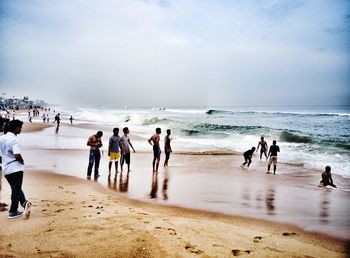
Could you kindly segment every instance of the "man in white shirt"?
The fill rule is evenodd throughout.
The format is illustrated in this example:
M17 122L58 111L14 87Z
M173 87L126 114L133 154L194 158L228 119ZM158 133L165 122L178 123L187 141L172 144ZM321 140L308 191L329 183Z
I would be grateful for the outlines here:
M24 194L22 190L23 175L24 165L24 161L20 153L21 149L17 137L17 135L21 133L23 122L19 120L11 120L8 124L5 130L5 135L0 137L0 153L2 157L3 169L4 175L11 187L12 192L11 195L11 204L8 218L10 219L19 217L24 215L24 218L28 218L30 214L31 203L27 201ZM19 202L24 209L23 212L18 211Z

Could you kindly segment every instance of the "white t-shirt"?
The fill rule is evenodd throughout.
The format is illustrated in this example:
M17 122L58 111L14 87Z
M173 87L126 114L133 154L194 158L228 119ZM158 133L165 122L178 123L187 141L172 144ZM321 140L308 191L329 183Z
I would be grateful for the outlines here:
M20 150L21 150L18 140L17 136L13 133L12 132L8 132L7 134L1 136L0 139L0 154L2 157L2 163L3 171L5 176L16 172L23 171L24 169L24 165L17 161L14 155L15 154L20 154Z
M129 137L124 135L121 137L121 142L123 143L124 147L124 153L130 153L129 142Z

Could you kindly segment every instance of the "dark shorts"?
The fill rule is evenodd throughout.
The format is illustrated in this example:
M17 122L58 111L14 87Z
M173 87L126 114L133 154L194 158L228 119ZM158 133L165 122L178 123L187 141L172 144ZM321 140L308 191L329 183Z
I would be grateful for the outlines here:
M161 149L157 146L153 146L153 153L155 158L156 158L160 157L161 153Z
M130 164L130 153L123 153L121 156L120 161L121 165L123 165L125 161L126 164Z

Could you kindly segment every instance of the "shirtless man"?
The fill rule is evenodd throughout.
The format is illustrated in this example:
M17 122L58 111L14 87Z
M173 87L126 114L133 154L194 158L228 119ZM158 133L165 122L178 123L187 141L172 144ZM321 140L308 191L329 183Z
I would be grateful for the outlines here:
M156 128L156 132L148 141L150 145L153 145L153 151L154 156L153 161L153 172L158 172L158 170L160 159L161 152L160 145L160 140L161 128ZM153 144L152 143L153 141Z
M322 180L320 182L321 185L324 186L328 186L328 185L333 187L336 188L337 188L336 185L334 185L331 173L331 168L330 166L326 166L325 168L325 172L322 173Z
M268 146L266 142L265 140L264 142L264 137L261 137L261 141L259 141L256 152L258 152L260 146L261 146L260 153L260 159L261 161L262 157L263 152L266 158L267 161L267 152Z
M270 168L272 163L274 166L274 174L275 174L277 166L277 153L280 152L280 149L278 145L276 145L276 140L273 140L273 145L271 145L269 150L268 157L270 157L269 161L268 162L268 168L267 173L270 173Z

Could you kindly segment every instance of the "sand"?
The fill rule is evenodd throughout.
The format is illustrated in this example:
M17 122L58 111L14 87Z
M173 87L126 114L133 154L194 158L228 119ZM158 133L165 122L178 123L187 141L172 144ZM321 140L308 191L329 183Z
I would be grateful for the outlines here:
M86 163L86 152L78 152L55 151L55 165L48 171L31 168L30 162L48 151L26 150L23 155L28 164L25 172L23 189L27 197L33 204L31 217L27 220L20 219L8 220L6 212L0 212L0 257L233 257L237 256L248 257L349 257L348 241L318 233L307 232L292 225L251 218L244 216L232 216L209 212L158 204L154 202L143 202L129 199L125 194L106 187L99 183L76 177L53 173L53 172L68 173L70 168L64 166L68 156L73 156L78 162L75 166L81 167L79 162ZM187 164L203 163L206 168L215 167L218 158L223 162L230 157L226 156L213 157L212 155L201 156L191 155L174 155L172 160L173 164L182 160ZM140 153L131 158L139 161L133 163L135 169L131 173L131 177L136 177L136 172L149 171L148 153ZM3 181L2 201L10 204L10 191L8 183ZM240 181L249 175L237 169L236 174ZM182 172L183 166L172 166L170 173ZM249 178L257 184L262 180L263 176ZM282 178L275 176L275 183L282 184ZM45 161L52 153L48 152L44 157ZM81 169L83 176L86 169L84 165ZM241 162L237 156L233 163ZM294 185L292 179L286 186ZM185 166L188 171L194 170L189 166ZM51 163L42 163L43 167ZM36 128L32 132L40 129ZM80 161L84 155L84 160Z
M4 212L0 217L0 254L4 257L198 257L231 257L243 255L249 257L346 257L345 242L319 234L307 233L293 226L240 217L234 217L173 207L167 207L130 200L91 181L40 171L26 171L24 189L33 204L31 217L27 220L20 219L8 220ZM4 200L8 202L10 195L7 184L4 190Z

